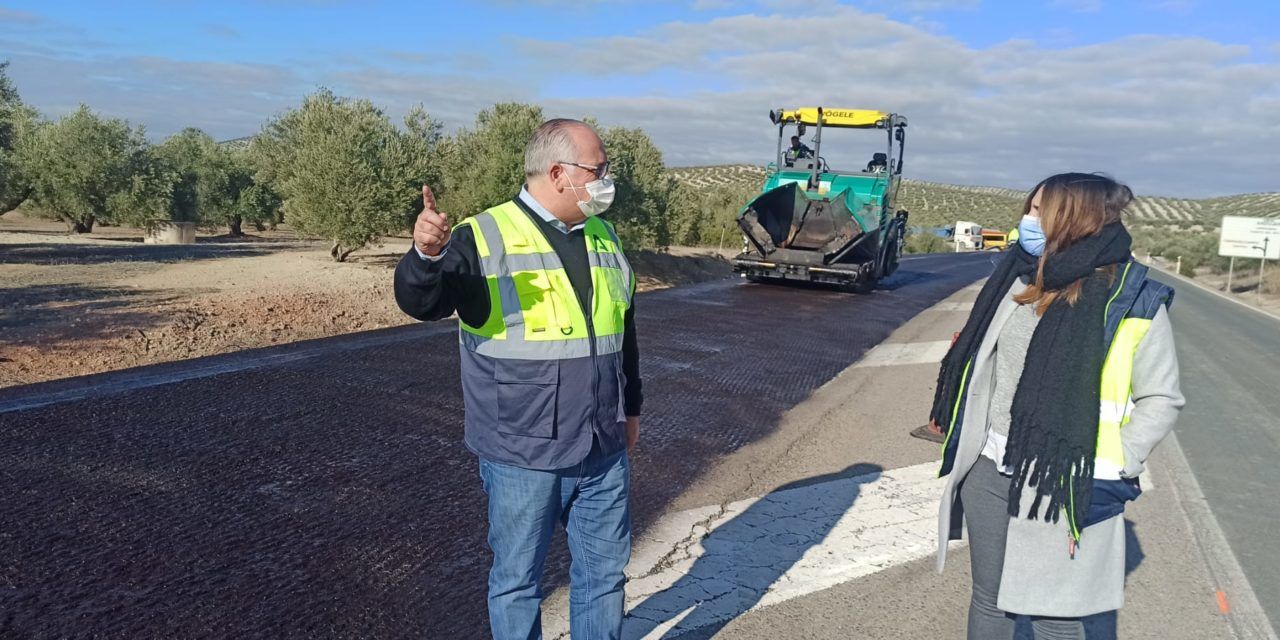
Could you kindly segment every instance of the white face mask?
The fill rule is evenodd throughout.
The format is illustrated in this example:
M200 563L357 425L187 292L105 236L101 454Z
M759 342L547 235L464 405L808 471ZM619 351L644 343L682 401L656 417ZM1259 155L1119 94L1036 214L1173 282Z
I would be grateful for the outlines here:
M586 217L592 217L602 214L611 206L616 194L615 184L611 177L607 176L587 183L582 187L575 187L569 179L569 186L577 196L578 191L583 190L587 191L587 201L579 200L578 207Z

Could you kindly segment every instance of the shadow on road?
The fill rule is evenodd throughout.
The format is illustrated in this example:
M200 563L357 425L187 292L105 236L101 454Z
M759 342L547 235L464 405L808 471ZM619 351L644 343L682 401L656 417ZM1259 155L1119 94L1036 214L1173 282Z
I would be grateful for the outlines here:
M33 243L0 244L0 264L61 265L82 265L118 262L159 262L164 263L195 260L219 259L267 255L279 249L248 243L237 242L233 243L201 243L189 245L150 245L138 243L122 243L118 245Z
M860 462L840 472L822 475L781 486L723 524L710 523L713 528L689 553L699 555L687 572L671 586L650 596L630 611L624 626L624 638L635 640L642 638L671 637L694 631L690 638L713 636L734 619L756 606L776 584L786 581L785 574L813 547L823 542L858 497L862 485L877 480L884 469L878 465Z

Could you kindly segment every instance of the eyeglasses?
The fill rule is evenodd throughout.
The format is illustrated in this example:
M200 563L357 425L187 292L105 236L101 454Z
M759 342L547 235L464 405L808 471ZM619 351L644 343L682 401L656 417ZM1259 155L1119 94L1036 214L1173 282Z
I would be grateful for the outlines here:
M610 167L610 162L606 160L602 163L598 165L590 165L573 162L561 161L558 163L577 167L589 171L598 179L602 179L609 175Z

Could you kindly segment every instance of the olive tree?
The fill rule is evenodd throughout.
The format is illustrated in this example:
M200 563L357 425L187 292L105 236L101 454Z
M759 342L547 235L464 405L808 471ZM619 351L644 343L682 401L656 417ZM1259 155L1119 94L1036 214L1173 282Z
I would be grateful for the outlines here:
M30 192L30 185L21 171L16 152L34 129L37 119L35 111L23 102L7 74L8 61L0 62L0 214L15 208L27 198Z
M250 146L259 179L282 196L284 214L290 225L303 233L325 238L331 242L330 254L340 262L381 235L403 228L420 204L420 184L432 179L432 132L438 135L439 128L419 108L411 112L402 131L379 109L367 100L342 98L323 88L305 99L302 105L270 121Z
M601 134L611 166L617 190L614 203L605 215L614 222L625 245L632 248L667 248L675 239L679 226L673 218L676 202L682 200L677 181L667 173L661 153L643 130L615 127L606 130Z
M524 153L526 145L533 132L544 119L542 110L539 106L516 103L501 103L478 113L474 128L461 130L441 142L439 153L442 173L437 194L442 210L459 218L473 215L513 197L524 182Z
M194 222L210 222L210 218L217 219L222 217L220 213L229 209L233 199L230 190L230 158L207 133L195 128L188 128L171 136L155 148L154 155L168 172L172 181L170 218L175 221Z
M226 225L230 236L243 236L243 222L257 223L274 220L280 207L279 196L255 180L253 167L245 150L226 147L215 142L213 138L198 129L190 128L172 136L156 148L156 155L170 174L172 185L171 219L178 221L192 221L211 226Z
M134 176L140 164L145 164L148 154L142 128L133 129L125 120L104 118L92 112L87 106L81 105L77 110L55 122L40 124L18 147L17 157L19 168L30 188L30 196L39 211L64 222L72 233L88 233L97 220L109 220L136 186Z

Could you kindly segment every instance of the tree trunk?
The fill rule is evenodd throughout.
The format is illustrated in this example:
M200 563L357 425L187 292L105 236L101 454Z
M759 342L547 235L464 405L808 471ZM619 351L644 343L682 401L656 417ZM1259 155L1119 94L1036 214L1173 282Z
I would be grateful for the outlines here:
M83 220L73 219L65 216L63 220L68 226L68 233L80 234L89 233L92 231L95 220L95 216L89 216Z
M229 235L235 237L240 237L244 236L242 229L242 217L237 215L230 218L228 222L229 231Z
M254 221L253 224L256 231L261 232L266 231L267 227L260 221Z
M356 248L343 248L338 241L335 240L330 250L330 254L334 261L341 262L345 262L348 256L356 250Z
M29 198L32 191L32 188L22 188L19 192L11 194L10 198L6 200L0 200L0 215L2 215L16 209L24 203Z

